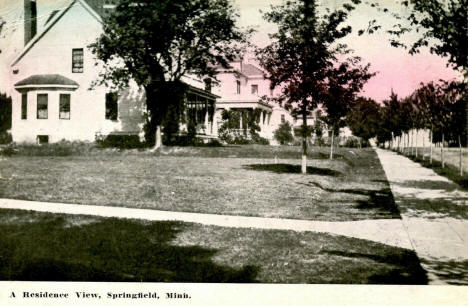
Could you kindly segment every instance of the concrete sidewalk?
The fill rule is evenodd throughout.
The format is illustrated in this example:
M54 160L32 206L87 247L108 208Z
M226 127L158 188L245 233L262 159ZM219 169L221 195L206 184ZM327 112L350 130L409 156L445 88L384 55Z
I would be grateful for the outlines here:
M378 155L391 187L393 195L401 213L403 224L407 231L414 249L421 260L423 266L428 272L431 283L451 284L468 284L468 221L463 216L468 206L468 193L460 190L457 185L446 178L438 175L431 169L425 168L409 159L390 151L375 149Z
M364 220L360 221L336 222L302 220L240 216L195 213L164 211L157 210L91 205L70 204L4 199L0 199L0 208L29 210L56 213L75 214L148 220L153 221L178 221L198 223L202 224L229 227L302 231L322 232L369 240L397 247L412 249L411 244L401 220L397 219Z

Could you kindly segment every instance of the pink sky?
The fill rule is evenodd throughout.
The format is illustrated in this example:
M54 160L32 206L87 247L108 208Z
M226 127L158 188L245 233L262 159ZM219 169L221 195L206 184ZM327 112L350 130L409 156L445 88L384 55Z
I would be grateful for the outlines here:
M388 41L389 36L382 32L377 34L359 36L354 33L344 40L355 52L355 54L363 58L363 62L371 64L371 70L379 73L365 85L363 95L368 96L380 101L388 97L392 89L400 96L409 95L421 82L436 81L440 79L451 79L460 75L452 69L446 67L446 61L436 55L432 55L426 50L422 50L421 54L410 56L406 50L391 47ZM259 10L268 10L271 4L275 5L280 4L282 0L235 0L237 6L240 10L241 15L240 22L241 26L254 26L258 31L253 38L253 42L261 47L268 44L268 32L275 32L275 26L263 21ZM362 5L349 16L348 21L355 31L366 26L371 16L377 19L383 25L388 27L392 25L394 21L388 14L378 13L375 9ZM396 0L379 0L381 5L404 14L405 12ZM323 4L333 9L344 0L324 0Z

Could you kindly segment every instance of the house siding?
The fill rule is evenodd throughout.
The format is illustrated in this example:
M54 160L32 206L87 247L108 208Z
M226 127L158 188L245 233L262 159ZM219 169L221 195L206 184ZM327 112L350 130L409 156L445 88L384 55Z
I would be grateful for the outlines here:
M119 95L119 119L115 121L105 120L105 94L111 90L101 86L90 89L93 81L97 79L100 70L95 64L94 56L87 47L102 33L102 24L77 0L57 22L17 63L13 65L12 70L18 70L17 74L11 74L12 84L36 74L59 74L78 83L80 87L75 90L63 90L59 88L44 90L37 89L28 92L28 115L27 120L21 120L21 92L12 89L12 109L13 113L12 124L12 137L15 142L35 142L37 135L49 135L49 142L55 142L64 139L69 140L94 141L97 134L108 134L115 131L123 132L127 131L133 133L141 129L143 123L142 108L142 93L135 84ZM48 119L36 119L37 93L49 93L49 114ZM71 115L69 120L59 119L59 94L64 92L71 94ZM83 73L72 73L72 52L73 48L84 48L84 68Z

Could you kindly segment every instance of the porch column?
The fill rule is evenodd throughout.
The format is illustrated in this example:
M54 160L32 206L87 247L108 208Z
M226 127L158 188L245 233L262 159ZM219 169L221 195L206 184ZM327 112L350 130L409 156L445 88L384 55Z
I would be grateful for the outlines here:
M262 130L264 127L264 111L262 110L260 114L260 124Z
M243 128L242 113L243 112L239 112L240 114L240 122L239 120L240 124L240 125L239 129L242 130Z
M208 102L209 104L208 100L205 100L205 111L204 109L205 113L204 123L205 129L205 134L208 135L208 131L210 130L209 127L209 121L208 106Z

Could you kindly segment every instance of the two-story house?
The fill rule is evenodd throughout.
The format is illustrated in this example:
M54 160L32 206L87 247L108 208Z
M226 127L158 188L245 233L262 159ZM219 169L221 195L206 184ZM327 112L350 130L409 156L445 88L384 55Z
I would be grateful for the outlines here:
M260 110L259 126L260 126L259 135L274 142L273 137L273 133L283 121L293 122L293 119L289 113L278 105L267 100L274 97L274 92L270 87L270 82L265 72L253 63L249 62L245 62L241 57L229 63L228 67L219 67L217 70L217 78L219 82L219 86L215 87L215 93L221 98L217 100L215 120L218 128L222 123L221 113L225 110L251 111L256 109ZM239 122L239 129L242 129L242 122Z
M116 7L111 0L24 0L24 47L11 64L12 102L12 137L15 142L54 142L62 140L94 141L97 135L107 135L112 133L133 134L141 135L144 122L145 101L144 93L133 83L125 90L116 92L104 86L91 86L98 77L100 68L88 47L102 32L102 16ZM203 81L188 77L184 81L189 85L188 102L189 108L197 110L197 120L204 123L201 133L210 134L213 128L208 117L208 108L215 108L216 96L205 90L205 85Z

